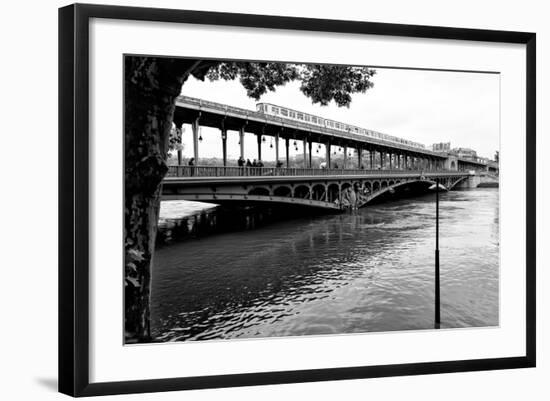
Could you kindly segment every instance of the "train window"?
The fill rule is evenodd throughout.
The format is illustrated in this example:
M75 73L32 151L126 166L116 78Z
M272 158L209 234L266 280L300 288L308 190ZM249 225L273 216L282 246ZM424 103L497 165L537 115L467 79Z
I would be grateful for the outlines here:
M268 112L268 105L264 105L264 111L267 112Z
M307 120L309 123L310 119L310 116L306 114L304 117L306 122Z
M263 105L261 104L257 104L257 111L261 112L263 109Z
M304 118L303 114L301 113L297 113L297 119L303 120Z
M280 111L281 115L286 116L288 116L288 112L287 109L281 108Z
M277 107L273 107L272 105L272 109L273 113L278 114L279 109Z
M311 116L311 121L316 124L317 122L317 118L315 116Z

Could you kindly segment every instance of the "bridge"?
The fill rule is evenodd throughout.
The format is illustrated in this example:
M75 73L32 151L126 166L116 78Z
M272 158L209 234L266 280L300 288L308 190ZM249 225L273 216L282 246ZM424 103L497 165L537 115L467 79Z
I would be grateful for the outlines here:
M487 163L476 160L449 158L448 154L372 137L348 131L338 130L259 112L181 95L177 100L173 119L179 135L182 135L182 124L190 124L193 138L193 154L196 164L200 164L199 145L201 141L200 127L205 126L220 129L222 164L227 167L227 131L239 131L240 156L245 158L244 133L253 133L257 139L257 159L262 160L262 145L266 145L268 137L271 145L275 147L275 160L290 169L289 149L292 144L297 149L299 143L303 150L303 166L311 168L315 144L325 146L325 160L328 168L334 167L331 158L336 153L336 149L343 149L343 168L348 168L348 159L353 148L358 159L357 166L372 170L378 168L384 169L441 170L445 169L461 171L487 169ZM285 142L285 163L283 163L279 142L280 138ZM178 161L181 165L181 153Z
M337 129L228 105L180 95L177 99L173 120L179 137L184 134L183 124L191 125L195 166L182 166L181 152L178 153L178 165L169 167L169 171L163 183L162 200L189 200L218 203L267 203L290 204L329 209L357 208L385 196L417 191L426 191L438 181L447 190L466 186L475 187L483 180L498 180L498 164L484 159L473 159L461 158L448 152L438 152L393 140L388 140L342 129ZM257 137L257 160L262 160L262 146L275 144L275 167L245 167L229 166L227 158L227 135L230 130L239 132L240 157L245 158L244 133L252 133ZM199 144L202 140L201 125L219 129L221 142L222 166L200 166ZM325 148L324 168L313 168L313 148L318 154L322 144ZM302 143L303 160L294 160L300 167L292 166L289 150L291 142L296 151ZM343 149L343 164L337 167L330 158L336 154L336 148ZM283 158L279 148L281 139L284 143L285 153ZM350 163L353 148L357 158L356 163Z
M272 203L298 205L317 208L337 210L362 207L384 195L392 196L409 192L426 192L439 180L442 189L451 190L462 183L466 183L474 175L465 172L398 170L376 170L285 168L181 166L171 166L168 174L163 182L162 193L162 200L185 200L207 202L219 204L245 204Z

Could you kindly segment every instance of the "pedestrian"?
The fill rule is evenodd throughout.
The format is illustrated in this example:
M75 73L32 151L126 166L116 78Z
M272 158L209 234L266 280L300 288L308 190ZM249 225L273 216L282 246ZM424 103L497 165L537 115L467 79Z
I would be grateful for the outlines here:
M243 157L241 155L238 159L238 166L240 167L244 167L245 161Z
M190 158L188 162L188 166L190 167L190 176L194 176L195 174L195 158L193 157L191 158Z
M252 164L249 158L248 160L247 158L246 163L246 167L252 167Z
M261 168L262 167L264 167L264 165L262 161L260 160L262 159L258 160L258 162L257 166Z

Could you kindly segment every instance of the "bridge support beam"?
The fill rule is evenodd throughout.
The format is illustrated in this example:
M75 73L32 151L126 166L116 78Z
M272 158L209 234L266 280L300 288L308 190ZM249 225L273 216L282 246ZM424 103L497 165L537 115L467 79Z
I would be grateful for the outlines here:
M257 134L257 153L258 161L262 159L261 148L262 139L262 135L261 134Z
M286 159L286 167L289 168L290 168L290 164L289 149L289 138L286 138L285 141Z
M346 144L344 147L344 152L343 165L343 169L346 169L347 167L347 157L348 149Z
M275 134L275 152L276 166L279 166L279 133Z
M193 149L194 153L195 165L199 164L199 132L200 128L199 121L199 117L198 117L192 122L193 140Z
M226 167L227 165L227 130L225 127L221 129L222 147L223 166Z
M369 155L370 169L373 170L374 168L374 150L369 150Z
M363 166L362 159L362 150L359 146L357 149L358 161L358 167L360 170Z
M307 162L307 138L304 138L304 168L306 168L308 167Z
M240 151L240 155L244 160L245 154L244 142L245 130L245 126L243 125L239 130L239 139Z
M312 147L313 143L311 139L308 142L308 151L309 155L308 166L310 168L312 168Z
M391 171L393 167L392 164L393 155L390 151L389 156L389 168Z

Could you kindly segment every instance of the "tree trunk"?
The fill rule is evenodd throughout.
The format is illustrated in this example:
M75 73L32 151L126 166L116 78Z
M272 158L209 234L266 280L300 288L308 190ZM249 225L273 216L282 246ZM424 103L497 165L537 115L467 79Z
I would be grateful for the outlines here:
M151 340L150 318L150 292L154 250L160 204L160 195L161 183L168 169L166 163L169 139L176 98L180 93L183 82L187 79L189 69L196 64L196 60L182 60L163 58L137 57L126 56L125 61L125 241L125 338L127 343L140 342L147 342Z

